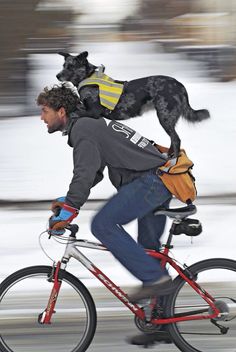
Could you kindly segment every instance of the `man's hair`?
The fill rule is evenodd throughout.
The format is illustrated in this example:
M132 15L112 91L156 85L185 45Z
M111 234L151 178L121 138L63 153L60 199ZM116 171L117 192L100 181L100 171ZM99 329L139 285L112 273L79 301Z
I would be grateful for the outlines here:
M79 97L76 92L75 92L64 84L60 85L55 85L50 89L47 87L44 88L43 92L40 93L36 100L38 105L45 105L57 111L63 106L65 110L68 117L71 112L76 111L76 107L80 104L80 100Z

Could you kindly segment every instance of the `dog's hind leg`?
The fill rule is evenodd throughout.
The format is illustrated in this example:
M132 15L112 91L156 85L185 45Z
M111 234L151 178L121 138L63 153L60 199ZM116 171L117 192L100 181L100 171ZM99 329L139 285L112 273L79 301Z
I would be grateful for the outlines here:
M179 117L174 113L167 113L165 110L164 112L158 108L157 115L160 123L163 128L170 137L171 141L171 143L168 154L172 157L177 157L179 153L181 142L181 141L175 129L175 126L177 121Z
M178 157L180 149L181 141L174 127L172 126L165 125L165 122L164 125L160 119L160 122L162 126L167 133L170 137L171 140L171 144L168 152L169 156L174 157Z

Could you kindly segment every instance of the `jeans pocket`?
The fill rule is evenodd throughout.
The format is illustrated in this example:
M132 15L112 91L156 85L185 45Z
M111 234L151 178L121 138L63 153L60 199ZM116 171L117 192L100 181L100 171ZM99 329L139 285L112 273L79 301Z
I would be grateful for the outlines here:
M147 187L147 189L146 193L144 197L145 201L150 205L154 207L157 207L163 204L167 200L171 198L171 194L157 175L153 174L148 174L145 179L144 181Z

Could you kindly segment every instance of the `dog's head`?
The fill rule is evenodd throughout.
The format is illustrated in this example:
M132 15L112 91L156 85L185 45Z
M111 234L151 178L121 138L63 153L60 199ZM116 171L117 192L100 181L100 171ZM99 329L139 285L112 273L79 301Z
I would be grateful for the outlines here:
M88 57L88 53L89 52L85 51L76 56L71 55L67 53L61 52L58 54L63 56L65 60L64 62L62 71L59 72L56 76L59 81L69 81L73 83L76 87L83 80L91 75L97 67L88 62L87 57Z

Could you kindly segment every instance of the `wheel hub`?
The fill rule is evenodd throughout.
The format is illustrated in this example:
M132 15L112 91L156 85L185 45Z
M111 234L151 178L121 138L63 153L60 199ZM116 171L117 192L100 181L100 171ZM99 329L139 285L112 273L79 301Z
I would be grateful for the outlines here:
M229 308L226 302L222 300L218 300L214 303L216 307L220 312L220 315L214 318L213 319L213 320L218 321L222 321L226 320L229 314ZM212 308L209 308L209 314L213 314L214 312Z

